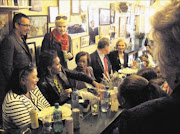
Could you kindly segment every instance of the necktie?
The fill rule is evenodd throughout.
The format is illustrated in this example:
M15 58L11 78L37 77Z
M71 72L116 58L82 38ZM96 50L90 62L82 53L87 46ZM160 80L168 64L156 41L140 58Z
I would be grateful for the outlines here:
M104 72L106 77L108 78L108 74L106 73L108 73L108 69L107 60L105 56L104 57Z

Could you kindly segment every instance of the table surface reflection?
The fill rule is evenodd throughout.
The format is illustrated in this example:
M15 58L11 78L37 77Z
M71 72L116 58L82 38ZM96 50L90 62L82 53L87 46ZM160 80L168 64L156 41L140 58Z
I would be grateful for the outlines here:
M80 129L74 131L74 134L99 134L113 122L116 118L122 111L122 109L119 109L117 112L113 112L109 111L105 113L101 112L98 113L100 114L93 116L92 116L91 112L90 112L83 117L81 117L80 125ZM64 127L63 134L66 134L66 131Z

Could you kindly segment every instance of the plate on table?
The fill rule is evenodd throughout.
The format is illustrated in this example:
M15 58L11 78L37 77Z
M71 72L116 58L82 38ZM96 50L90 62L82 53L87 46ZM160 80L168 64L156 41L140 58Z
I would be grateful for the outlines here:
M138 70L139 69L128 68L125 68L118 70L119 73L124 74L136 74Z
M51 115L51 121L53 118L53 112L55 108L56 107L53 106L46 108L39 112L38 113L38 118L42 121L45 116L50 115ZM62 106L60 106L60 108L62 111L62 120L64 120L68 117L71 116L72 112L71 109L71 105L69 104L65 104Z

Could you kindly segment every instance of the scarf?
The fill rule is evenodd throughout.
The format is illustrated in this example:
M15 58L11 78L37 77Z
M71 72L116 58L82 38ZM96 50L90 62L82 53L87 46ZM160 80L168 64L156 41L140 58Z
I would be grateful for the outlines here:
M56 29L52 29L54 30L50 33L50 41L52 41L52 40L57 43L60 43L61 45L61 50L63 51L64 50L69 51L69 41L67 33L66 33L62 36L58 33Z

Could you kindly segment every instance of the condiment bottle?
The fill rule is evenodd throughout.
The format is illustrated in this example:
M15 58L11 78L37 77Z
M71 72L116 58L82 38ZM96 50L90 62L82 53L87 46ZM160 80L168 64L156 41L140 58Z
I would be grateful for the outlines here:
M33 109L30 111L31 125L32 129L36 129L39 128L39 124L38 119L37 110Z

